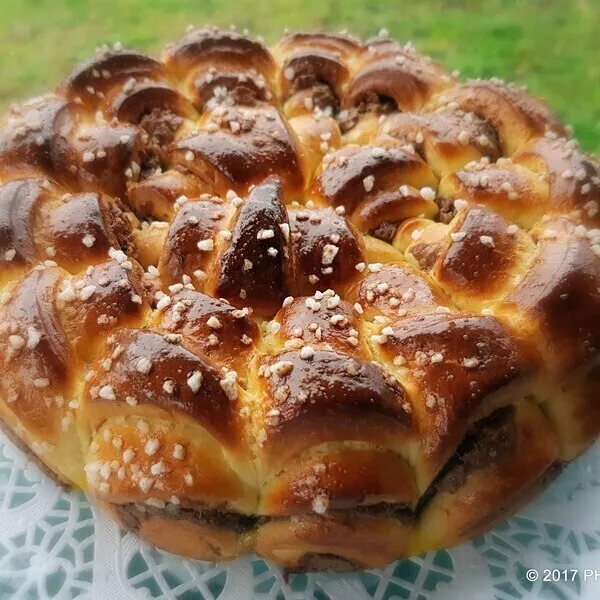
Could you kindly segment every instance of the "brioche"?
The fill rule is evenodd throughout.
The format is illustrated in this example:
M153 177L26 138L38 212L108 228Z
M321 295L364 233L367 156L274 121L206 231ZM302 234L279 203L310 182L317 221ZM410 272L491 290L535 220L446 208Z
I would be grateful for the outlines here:
M165 49L159 60L119 46L102 49L65 79L56 92L10 108L0 128L0 424L61 483L85 490L122 525L169 552L204 560L227 560L251 550L294 571L375 568L399 558L464 542L515 511L592 443L600 433L600 165L584 153L545 103L500 80L462 82L436 62L383 36L364 42L348 36L319 33L286 34L272 49L237 32L206 28L192 31Z

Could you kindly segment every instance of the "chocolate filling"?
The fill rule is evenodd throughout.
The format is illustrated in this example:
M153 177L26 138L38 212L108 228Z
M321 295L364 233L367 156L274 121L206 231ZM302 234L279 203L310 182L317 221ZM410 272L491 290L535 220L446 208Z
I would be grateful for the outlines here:
M374 228L369 231L368 230L368 234L383 241L388 243L392 243L400 222L398 221L394 222L384 221Z
M270 520L275 517L252 515L246 515L239 513L199 507L180 507L168 503L164 509L152 506L132 503L112 505L124 526L134 531L139 529L140 521L149 516L156 515L165 518L173 518L187 520L192 522L206 524L240 533L246 532ZM413 518L413 513L409 506L382 502L374 505L359 506L349 510L332 510L326 515L344 521L350 521L367 515L392 517L407 523L411 522Z
M183 118L171 111L159 108L154 108L142 117L139 124L149 135L154 144L162 148L166 147L173 140L176 133L183 122Z
M506 459L514 450L516 442L516 429L514 421L514 407L503 407L475 423L470 431L458 447L455 453L446 464L429 487L421 499L417 508L417 514L428 504L438 491L452 493L456 492L465 482L467 477L470 473Z
M352 517L359 515L365 515L391 517L407 523L411 522L414 518L414 514L412 510L408 505L383 502L371 505L362 505L346 511L339 511L340 513L349 515Z
M411 254L418 263L421 269L428 273L433 268L442 249L442 242L432 243L424 243L416 242L411 249Z
M334 92L327 83L316 82L311 88L310 95L313 101L313 105L323 111L329 108L331 109L333 114L337 114L339 110L340 106L339 100ZM294 85L292 91L294 92L299 91L304 88Z
M265 94L263 90L253 88L248 86L241 85L237 85L227 92L235 105L243 105L250 106L258 103L258 99L262 100Z
M446 224L450 223L456 214L456 209L454 205L454 199L448 198L438 198L436 201L439 207L438 220L440 222Z
M105 203L106 208L107 226L117 238L121 249L127 252L132 251L131 242L131 235L133 215L121 200L116 197Z
M389 114L397 110L396 102L391 98L383 96L379 96L375 93L371 93L363 100L358 102L356 106L350 107L340 112L337 117L339 126L343 134L346 133L357 125L362 115L368 113L374 113L377 115L382 115Z
M173 518L187 520L191 522L207 524L240 533L248 531L265 521L265 518L252 515L245 515L240 513L195 507L180 507L170 504L164 509L147 505L140 505L133 503L125 504L112 504L123 524L128 528L135 531L139 528L140 521L149 516L157 515L166 518Z

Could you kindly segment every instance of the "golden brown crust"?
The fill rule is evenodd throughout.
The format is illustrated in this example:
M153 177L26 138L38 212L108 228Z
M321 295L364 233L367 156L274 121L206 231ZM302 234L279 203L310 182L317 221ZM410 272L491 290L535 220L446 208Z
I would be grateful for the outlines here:
M218 371L208 363L207 359L187 350L184 343L174 343L160 334L138 330L123 330L111 337L101 358L86 381L86 393L94 403L108 403L128 404L127 399L133 397L135 404L150 404L166 410L171 410L175 407L180 412L200 423L214 436L229 444L237 443L237 414L234 398L227 395L220 385L221 378ZM110 358L110 369L106 370L105 359ZM189 380L200 380L198 388ZM164 382L171 382L167 387Z
M12 108L0 127L0 171L4 176L25 177L30 175L49 174L54 170L54 155L53 151L58 137L57 126L62 114L73 108L64 98L51 97L47 99L35 99L26 104Z
M190 31L181 41L168 45L163 55L163 61L168 69L172 71L177 75L183 75L190 71L192 67L220 65L221 63L238 65L244 69L255 69L267 75L273 70L274 64L272 56L263 44L232 31L222 30L215 28L204 28Z
M531 332L532 338L538 340L541 351L550 365L566 369L575 367L594 359L600 342L600 325L597 316L600 305L600 289L597 284L600 273L600 262L597 255L592 251L589 241L576 233L574 225L564 218L546 222L539 227L536 253L531 268L505 300L500 310L506 310Z
M515 161L538 173L548 184L548 203L552 212L571 213L576 219L595 226L599 223L600 197L600 188L598 184L600 173L600 165L597 160L582 153L576 143L565 138L554 139L552 135L537 139L525 147L514 157Z
M292 570L375 568L400 557L466 541L521 505L600 435L600 165L580 150L546 104L499 80L462 82L432 60L383 36L365 42L343 35L304 33L287 35L271 49L237 32L207 28L191 31L155 59L131 50L105 49L73 71L55 93L11 108L0 124L0 418L3 427L61 481L89 490L119 523L166 550L201 560L227 560L252 549Z
M186 522L182 520L166 519L159 516L151 516L141 521L138 532L144 538L167 551L187 557L207 561L221 561L231 559L244 552L248 547L239 542L240 536L233 532L225 531L213 526Z
M475 80L446 90L432 101L433 107L456 105L464 110L472 112L484 118L496 129L504 155L513 154L518 148L530 140L544 135L545 131L551 131L560 135L565 133L565 128L543 100L534 98L515 85L507 85L498 80L482 81Z
M277 178L269 178L251 191L237 213L231 232L227 247L220 257L220 275L213 288L215 296L228 298L231 302L243 306L250 304L260 313L272 314L281 304L288 292L287 283L289 279L290 239L287 213L283 202L281 181Z
M374 506L384 502L391 505L412 506L416 504L417 493L408 464L400 457L392 452L371 448L334 447L329 451L316 454L308 459L291 465L278 477L264 487L261 500L261 510L273 515L303 514L311 511L316 497L323 494L328 498L330 509L345 510L359 506Z
M453 77L440 65L428 58L418 54L409 46L402 46L395 41L384 39L376 39L366 44L358 60L361 65L350 82L343 103L345 107L351 107L361 102L372 102L382 98L391 99L399 110L406 111L417 110L425 104L433 92L443 89L453 82Z
M137 222L136 217L118 200L99 193L67 193L65 189L46 179L29 178L14 180L0 186L0 229L1 233L0 252L12 256L10 263L12 270L35 265L44 260L51 260L72 273L85 267L105 260L110 248L128 248L132 228Z
M44 403L45 398L58 396L67 397L71 396L73 379L71 374L72 354L69 342L61 325L55 301L62 274L60 270L51 268L34 271L12 292L10 300L2 309L3 357L3 369L7 375L2 378L3 395L9 402L10 408L28 428L38 431L42 437L51 435L54 442L59 424L55 421L52 408Z
M71 101L80 101L85 104L94 103L99 99L104 99L108 91L116 85L123 85L129 78L149 78L154 79L167 77L162 64L149 56L130 50L108 50L99 52L95 57L77 66L61 84L58 89L58 93Z
M482 308L502 296L513 286L516 279L526 272L532 262L535 246L527 234L498 215L481 205L472 205L464 210L460 211L448 227L430 274L433 279L451 296L456 305L466 308Z
M188 172L175 169L162 173L154 174L139 182L132 183L128 189L128 197L130 206L140 218L151 217L161 221L171 221L176 211L176 202L180 197L191 198L198 197L201 193L200 181Z
M65 281L58 295L58 304L62 312L62 322L67 331L70 342L84 358L88 359L95 355L107 336L119 328L134 325L148 313L151 298L143 285L141 268L131 260L109 260L87 269L69 281ZM116 258L120 258L118 254L112 253Z
M301 185L301 179L295 142L289 129L277 109L269 104L255 107L219 107L207 112L203 118L203 128L190 135L184 134L174 142L169 152L172 163L193 172L216 192L222 195L230 188L244 192L253 184L257 184L270 174L280 175L291 189Z
M255 321L250 317L251 311L247 309L237 309L227 302L192 290L184 289L173 297L173 303L159 315L157 327L171 334L184 337L186 346L193 349L196 354L200 353L210 357L218 363L232 369L239 370L245 368L255 348L260 341L260 331Z
M365 260L365 252L360 236L352 225L343 217L330 208L307 210L301 209L289 211L290 231L296 273L292 288L295 295L309 295L318 289L342 288L351 283L359 275L354 266Z
M378 358L388 363L408 389L419 398L420 402L412 402L412 412L423 448L422 463L416 477L420 486L440 469L464 435L468 424L479 411L485 411L482 398L490 404L509 402L513 395L512 387L535 369L534 358L528 348L523 347L494 317L464 314L459 316L443 312L405 318L398 321L385 336L385 340L378 339Z
M157 410L149 403L137 403L135 410L127 409L131 405L109 406L93 401L86 406L90 414L90 420L98 424L97 433L93 436L86 459L86 474L88 483L103 500L123 506L133 502L156 508L174 507L187 508L202 507L211 510L251 512L256 508L256 491L253 484L253 468L246 455L232 447L225 450L216 439L211 437L197 420L183 420L176 424L169 412L158 412L163 418L157 418Z
M343 148L333 153L324 165L323 169L316 181L316 191L333 207L341 205L349 212L353 212L359 202L369 194L376 194L390 186L398 188L402 182L419 188L435 181L426 164L414 153L408 149L392 147L376 146L372 147L353 147Z
M449 310L451 305L445 294L408 264L392 264L385 265L381 270L369 274L361 281L359 286L350 293L350 298L357 300L367 320L371 320L377 315L382 315L391 319L399 317L412 316L434 312L438 306L442 306Z
M456 469L464 471L458 476L451 470L445 473L436 484L438 488L437 492L422 510L419 530L413 541L413 552L435 549L448 543L457 544L476 535L493 524L504 519L508 510L513 511L526 501L531 488L537 491L552 468L557 457L557 446L555 436L544 416L538 408L523 401L508 413L500 411L478 423L479 429L458 452ZM484 435L495 436L504 442L496 443L496 448L484 448ZM482 504L486 509L484 519L481 510ZM507 420L511 421L508 428L505 424Z
M272 50L280 68L279 85L285 113L289 117L311 113L316 108L320 111L332 113L339 110L341 99L345 93L353 62L360 49L360 43L349 37L324 33L297 33L285 35Z
M501 155L495 131L488 122L473 113L456 110L444 109L422 115L413 113L392 113L383 120L379 127L380 134L391 136L413 145L432 169L437 176L450 172L454 172L468 162L485 156L494 161Z
M331 117L309 113L290 117L289 123L297 137L300 162L306 182L311 181L325 154L332 150L339 148L341 141L341 133L337 121Z
M160 257L159 270L166 284L180 283L185 275L202 279L204 275L194 276L195 272L205 274L209 269L215 244L218 239L215 234L225 226L232 215L232 207L224 204L219 198L208 195L192 202L186 202L173 219L169 228Z
M311 309L307 311L306 298L298 298L294 299L277 313L275 321L279 326L276 333L272 334L273 343L289 348L298 348L308 344L312 349L320 348L327 350L336 350L347 354L351 348L358 348L352 353L366 355L364 340L359 340L355 346L355 339L349 339L359 336L358 331L361 327L361 320L357 312L349 302L342 301L338 295L332 295L315 301L321 305L318 311L313 311L314 303L309 301Z

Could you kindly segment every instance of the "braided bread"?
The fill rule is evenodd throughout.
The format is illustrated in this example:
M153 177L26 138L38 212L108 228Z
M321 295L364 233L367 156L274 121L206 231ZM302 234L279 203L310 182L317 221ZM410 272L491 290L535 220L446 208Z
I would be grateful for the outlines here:
M165 49L160 61L120 47L106 48L78 68L51 94L11 108L0 124L0 419L6 431L63 484L85 489L123 525L166 550L201 560L226 560L250 549L293 570L369 568L471 538L525 503L597 437L600 430L600 166L583 153L545 103L500 80L464 82L412 48L381 37L363 42L348 36L304 33L287 35L271 49L238 33L208 28L193 31Z

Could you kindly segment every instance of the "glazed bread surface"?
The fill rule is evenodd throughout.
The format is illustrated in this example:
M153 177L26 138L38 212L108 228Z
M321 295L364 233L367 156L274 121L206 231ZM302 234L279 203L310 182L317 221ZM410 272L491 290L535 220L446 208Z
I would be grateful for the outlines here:
M271 48L234 30L193 29L156 59L120 46L106 47L77 68L50 94L10 108L0 125L0 421L7 433L63 484L86 490L122 524L167 551L202 560L227 560L251 550L294 571L374 568L393 560L468 540L521 507L598 437L600 430L600 166L584 153L545 103L500 80L463 81L436 62L382 35L364 42L349 36L320 33L287 34Z

